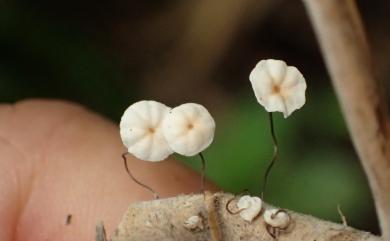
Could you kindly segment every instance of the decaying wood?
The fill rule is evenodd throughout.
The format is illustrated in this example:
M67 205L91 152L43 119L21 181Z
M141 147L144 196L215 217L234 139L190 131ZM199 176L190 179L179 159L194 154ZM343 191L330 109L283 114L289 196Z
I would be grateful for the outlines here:
M357 150L367 176L374 198L384 240L390 241L390 143L389 132L390 122L386 110L386 102L381 94L379 85L374 76L373 65L368 43L359 13L354 0L303 0L311 19L319 41L328 68L350 131L354 145Z
M124 216L123 219L112 237L112 241L148 241L152 240L167 241L202 241L235 241L240 240L244 241L273 240L273 239L266 230L266 226L260 214L252 223L245 222L239 215L231 215L226 209L226 203L233 197L231 194L221 193L211 194L207 192L205 197L203 194L189 195L184 195L172 198L136 203L132 204ZM343 225L320 220L310 216L296 213L292 211L287 211L291 217L291 222L287 230L279 233L277 240L281 241L286 240L315 241L357 241L364 240L377 241L382 240L378 237ZM203 230L189 230L184 225L185 221L190 217L198 214L203 220ZM273 208L269 205L265 204L263 210ZM230 205L235 206L234 201Z

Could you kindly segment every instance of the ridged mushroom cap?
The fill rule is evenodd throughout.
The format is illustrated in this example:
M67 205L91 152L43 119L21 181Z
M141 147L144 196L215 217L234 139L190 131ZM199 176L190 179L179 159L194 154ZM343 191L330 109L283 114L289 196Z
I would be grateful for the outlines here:
M306 84L304 77L296 67L288 66L285 62L280 60L269 59L267 60L261 60L251 72L249 78L257 100L268 112L282 112L286 119L290 114L304 105L306 100L305 98Z
M284 229L282 228L287 228L290 222L290 218L288 214L284 211L279 209L271 209L265 211L263 217L265 222L271 226L277 228L279 228Z
M182 155L191 156L198 154L208 147L212 142L214 137L215 125L214 120L206 108L201 105L193 103L186 103L172 109L166 117L163 124L163 133L170 147L176 152Z
M146 161L153 161L151 162L161 161L167 158L173 151L169 146L163 134L162 125L164 119L170 111L170 108L163 104L155 101L150 100L148 101L144 100L135 103L128 107L121 118L120 125L120 135L124 145L126 146L129 152L139 159Z
M262 200L258 197L252 197L248 195L245 195L241 197L237 203L237 207L240 211L241 209L240 215L245 221L252 222L255 217L259 214L262 208Z

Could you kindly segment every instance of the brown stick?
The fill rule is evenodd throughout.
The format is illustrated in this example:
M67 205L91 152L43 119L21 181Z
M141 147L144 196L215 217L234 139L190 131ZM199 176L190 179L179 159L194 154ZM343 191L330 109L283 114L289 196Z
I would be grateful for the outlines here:
M390 162L389 120L385 110L385 103L382 98L378 82L374 79L373 65L367 40L355 1L351 0L303 0L312 22L337 94L354 144L364 168L373 194L384 240L390 240Z
M197 240L212 241L256 241L261 240L266 241L270 241L274 240L267 231L261 214L251 223L246 222L238 215L231 215L226 208L226 203L232 198L232 194L218 193L214 194L206 193L206 197L201 194L180 196L172 198L136 203L130 206L112 237L112 241L144 241L148 240L171 241L193 241ZM381 241L379 237L341 225L320 220L313 217L286 210L291 218L291 222L287 230L278 232L277 239L279 241L294 240L307 241L319 240L324 241L344 241L348 240L361 241L365 240L370 241ZM195 214L202 218L202 230L190 230L186 228L184 224L187 219ZM273 208L270 205L264 204L263 209ZM235 205L237 201L230 204Z

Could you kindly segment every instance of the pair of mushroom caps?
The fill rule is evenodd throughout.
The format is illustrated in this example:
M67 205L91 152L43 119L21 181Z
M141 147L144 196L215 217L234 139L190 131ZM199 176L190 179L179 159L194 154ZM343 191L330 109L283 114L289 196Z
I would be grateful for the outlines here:
M241 218L248 222L251 222L258 216L262 209L262 200L258 197L254 197L247 195L243 195L239 200L236 205L240 214ZM287 228L290 222L290 218L288 214L280 209L266 209L263 215L263 218L265 223L273 228L283 229Z
M206 108L201 105L193 103L186 103L172 109L164 104L151 100L143 100L133 104L127 108L122 117L120 123L120 133L123 143L127 148L129 153L142 160L155 162L164 160L174 152L187 156L193 156L198 154L209 146L213 140L215 128L215 124L214 120Z

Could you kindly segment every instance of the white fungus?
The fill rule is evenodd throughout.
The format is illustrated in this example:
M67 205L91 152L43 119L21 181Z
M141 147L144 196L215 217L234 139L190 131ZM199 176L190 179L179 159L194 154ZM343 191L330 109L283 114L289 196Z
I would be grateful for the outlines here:
M214 120L206 108L201 105L193 103L186 103L172 109L166 117L163 123L163 133L170 147L176 152L182 155L191 156L198 154L210 145L214 138L215 124Z
M278 209L271 209L265 211L263 217L265 222L269 225L275 228L278 228L283 229L287 228L290 222L290 218L286 211L285 211Z
M168 145L164 137L161 126L164 119L169 112L170 108L161 103L154 101L147 101L143 100L135 103L126 109L120 121L120 133L123 143L127 148L129 153L142 160L155 162L163 160L173 153L172 149Z
M237 203L237 207L240 211L240 215L245 221L252 222L254 218L256 218L260 212L262 208L262 200L258 197L252 197L248 195L245 195L241 197Z
M249 78L258 101L269 112L283 112L285 119L294 111L302 107L305 103L305 97L306 83L304 77L296 67L288 66L285 62L280 60L269 59L267 60L261 60L251 72Z
M204 226L203 225L203 221L201 217L199 215L195 215L188 218L184 223L184 227L190 230L203 230Z

